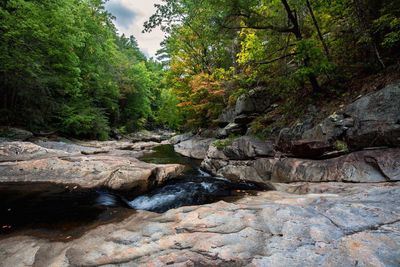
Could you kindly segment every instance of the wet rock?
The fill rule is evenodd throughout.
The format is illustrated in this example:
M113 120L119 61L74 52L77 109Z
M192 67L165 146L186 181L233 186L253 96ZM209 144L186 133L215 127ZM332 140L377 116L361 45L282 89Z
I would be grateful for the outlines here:
M6 139L4 140L13 141L24 141L28 139L33 137L33 133L29 131L23 129L11 127L0 127L0 137Z
M206 156L208 149L210 145L216 139L210 138L206 138L196 137L179 143L174 146L175 151L180 154L184 156L196 159L204 159Z
M351 266L355 264L362 266L397 266L400 255L400 218L400 183L367 185L362 188L340 193L332 193L301 195L278 192L265 192L255 196L249 196L232 203L221 202L202 206L183 207L160 214L139 211L124 221L97 227L78 239L67 242L54 242L27 236L11 237L0 241L0 265L5 266L154 266L333 266Z

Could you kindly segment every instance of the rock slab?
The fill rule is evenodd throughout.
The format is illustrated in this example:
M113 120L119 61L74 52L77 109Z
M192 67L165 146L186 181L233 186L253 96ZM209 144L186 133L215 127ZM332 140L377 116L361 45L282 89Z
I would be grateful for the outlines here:
M365 185L361 188L350 185L337 185L345 189L339 194L328 191L322 194L297 195L280 192L265 192L255 196L248 196L234 203L221 202L198 207L184 207L161 214L140 212L119 223L105 225L92 230L80 238L67 242L54 242L27 236L11 237L0 242L0 266L167 266L299 266L398 266L400 262L400 187L398 183L376 185Z
M0 144L0 183L15 182L47 182L59 184L70 184L77 185L83 188L92 188L103 187L115 190L135 190L138 192L144 192L153 186L167 179L172 178L180 174L183 170L184 166L177 164L156 165L142 162L132 157L121 156L114 154L95 154L91 155L73 154L82 149L78 146L72 146L73 149L80 148L72 153L67 152L70 147L62 146L63 150L50 149L27 142L5 142Z

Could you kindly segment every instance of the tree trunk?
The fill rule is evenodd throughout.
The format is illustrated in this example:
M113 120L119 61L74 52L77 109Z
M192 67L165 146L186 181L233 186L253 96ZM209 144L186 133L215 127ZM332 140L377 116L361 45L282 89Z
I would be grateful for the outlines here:
M281 1L284 6L289 20L293 26L293 33L298 41L304 40L303 39L302 34L299 25L297 17L291 9L287 1L288 0L281 0ZM320 92L321 88L318 82L317 77L313 74L308 74L308 78L312 87L314 92ZM305 68L310 66L309 61L310 60L307 56L304 60L304 64Z
M328 59L330 60L330 55L328 47L324 39L322 34L317 20L313 11L312 6L309 0L306 0L306 3L313 21L314 25L316 29L320 40L324 48L325 53Z

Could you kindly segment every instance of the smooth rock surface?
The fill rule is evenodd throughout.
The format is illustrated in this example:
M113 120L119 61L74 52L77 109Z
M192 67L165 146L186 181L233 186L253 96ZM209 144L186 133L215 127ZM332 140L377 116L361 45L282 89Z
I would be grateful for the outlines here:
M248 196L234 203L221 202L197 207L184 207L159 214L140 212L119 223L105 225L90 231L81 238L67 242L54 242L27 236L18 236L5 239L0 241L0 266L167 266L305 266L398 266L400 262L400 183L386 183L378 185L366 185L359 189L353 187L338 194L329 192L318 194L298 195L272 191L261 193L257 196Z
M110 188L116 190L127 190L134 189L140 192L144 192L151 186L171 177L177 176L183 170L183 166L178 164L160 165L148 164L133 158L118 157L114 156L93 155L91 156L69 156L48 158L14 162L4 162L0 163L0 183L9 182L49 182L57 184L76 184L83 188L92 188L101 187Z
M61 156L65 156L70 155L66 152L61 150L57 150L43 147L29 142L13 141L15 142L0 142L0 162L9 161L14 161L29 160L33 159L54 157Z
M262 158L254 160L243 160L215 159L208 157L202 162L202 167L218 176L223 176L234 181L242 180L263 183L270 185L270 181L277 182L345 182L368 183L373 182L400 181L400 149L385 149L383 150L368 150L356 152L335 158L323 160L314 160L291 158ZM209 153L214 153L210 150Z
M196 159L203 159L205 158L210 145L215 139L211 138L207 138L195 137L188 140L180 142L174 146L175 151L180 154L184 156Z
M55 142L45 143L46 146L63 149L64 150L51 149L28 142L2 142L0 145L0 183L15 182L48 182L58 184L73 184L85 188L103 187L118 190L127 190L134 189L139 192L143 192L166 179L174 177L180 174L183 170L184 166L177 164L158 165L145 163L133 158L134 154L128 154L132 151L119 150L113 149L109 154L96 154L82 155L83 151L86 153L93 152L89 147L83 147L79 145ZM130 144L129 149L133 149L132 145L138 149L145 149L146 145L152 146L152 143ZM115 144L105 143L102 149L115 147Z

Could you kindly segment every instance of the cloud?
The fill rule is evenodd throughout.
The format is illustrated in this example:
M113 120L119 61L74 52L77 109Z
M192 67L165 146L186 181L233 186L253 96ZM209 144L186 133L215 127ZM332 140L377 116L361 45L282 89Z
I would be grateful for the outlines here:
M125 5L124 2L120 1L108 1L106 5L106 9L114 16L116 17L116 23L117 23L119 27L123 28L126 30L130 29L129 28L134 22L137 18L138 17L138 13L130 8L130 7Z
M154 4L160 4L162 0L109 0L105 6L108 11L116 17L116 25L118 30L121 34L123 33L127 36L132 35L136 37L140 49L148 56L155 57L156 51L160 49L160 44L163 40L165 35L160 29L155 29L150 33L142 33L143 28L143 24L151 15L155 13L155 9Z

